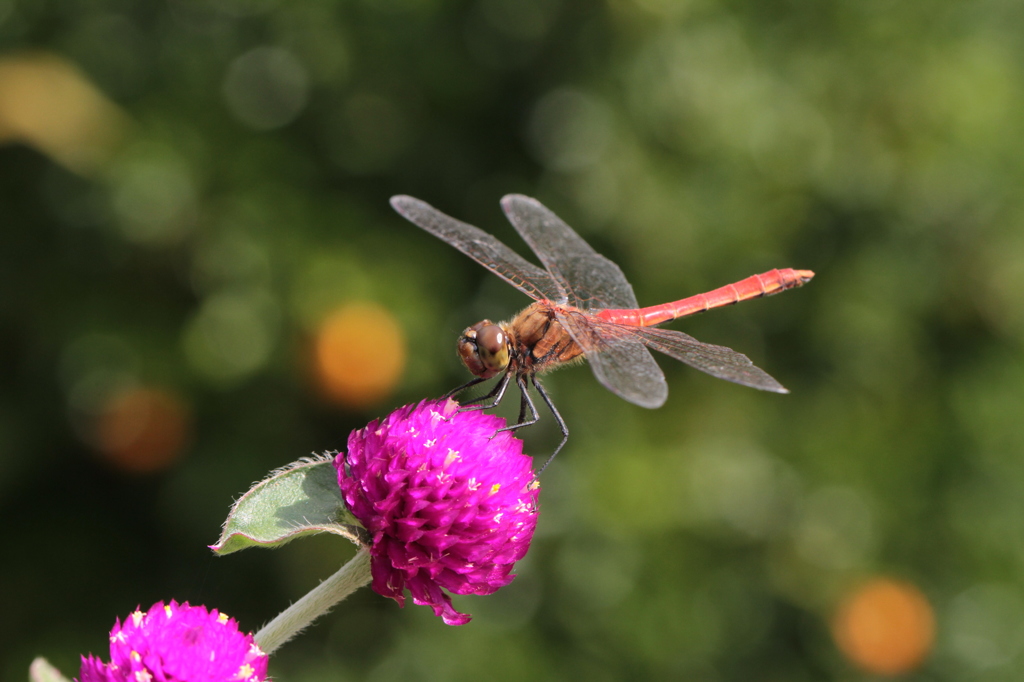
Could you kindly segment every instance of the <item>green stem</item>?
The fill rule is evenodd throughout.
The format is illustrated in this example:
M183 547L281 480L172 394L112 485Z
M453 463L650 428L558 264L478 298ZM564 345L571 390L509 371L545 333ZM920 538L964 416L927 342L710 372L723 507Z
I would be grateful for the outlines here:
M346 564L334 574L289 607L256 633L254 638L263 651L269 655L355 590L371 581L369 554L364 547Z

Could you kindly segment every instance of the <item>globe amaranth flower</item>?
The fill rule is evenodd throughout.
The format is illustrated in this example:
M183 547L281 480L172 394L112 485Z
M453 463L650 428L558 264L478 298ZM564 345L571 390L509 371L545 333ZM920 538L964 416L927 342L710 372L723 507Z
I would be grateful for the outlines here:
M350 509L371 534L372 589L404 606L404 588L408 588L415 604L428 605L449 625L467 624L471 616L456 611L444 589L456 594L490 594L512 581L511 568L528 550L536 525L538 488L532 468L532 458L522 453L522 442L507 431L500 431L506 420L478 411L462 411L453 400L435 400L404 407L350 435L347 453L340 453L335 459L341 490Z
M241 633L235 620L216 610L209 611L203 606L192 607L187 603L179 604L172 600L167 604L158 601L146 613L136 609L122 624L118 619L110 634L110 663L105 663L96 656L83 657L78 682L260 682L266 679L268 657L254 641L252 635Z

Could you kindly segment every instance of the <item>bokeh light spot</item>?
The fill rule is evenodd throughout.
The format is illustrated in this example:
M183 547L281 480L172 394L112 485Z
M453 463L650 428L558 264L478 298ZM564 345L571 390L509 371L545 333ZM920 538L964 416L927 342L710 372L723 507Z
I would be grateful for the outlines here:
M840 606L833 621L833 635L838 646L848 659L867 671L878 674L895 675L907 672L917 667L930 651L934 638L934 613L927 599L919 589L911 584L886 578L876 578L862 585L849 594Z
M275 301L267 293L255 292L224 292L210 296L185 331L184 343L186 352L192 365L209 379L227 385L247 377L262 368L268 361L277 339L279 314Z
M315 343L315 360L318 379L327 397L346 406L361 407L376 403L391 393L398 381L405 366L407 353L404 333L391 312L376 304L362 302L349 304L337 310L325 319L318 331Z
M0 143L15 141L31 145L71 170L81 174L90 174L107 160L121 138L128 123L128 118L75 67L57 56L43 53L10 56L0 59Z
M197 194L192 175L186 162L168 149L149 149L123 162L117 170L113 195L113 205L119 220L119 226L126 238L133 242L153 246L174 244L193 227L196 213Z
M565 88L548 93L538 102L533 111L529 125L528 136L535 155L549 168L559 171L575 171L597 163L608 148L612 135L612 113L604 103L592 96L577 90Z
M793 473L778 459L764 452L752 443L737 439L707 443L696 450L689 472L691 511L695 520L708 524L722 524L750 538L764 538L772 536L784 528L790 514L790 500L794 498L798 486Z
M1017 586L1011 583L983 583L974 585L955 597L944 614L944 639L951 654L968 669L976 671L992 670L1010 664L1018 658L1024 646L1024 601Z
M134 388L113 395L97 419L95 441L98 451L108 463L125 472L143 474L165 470L175 462L182 453L191 433L191 414L186 404L172 392L157 388Z
M229 68L223 86L223 95L230 111L245 126L260 131L267 131L285 126L296 118L306 105L308 93L308 74L302 63L290 52L282 48L263 46L254 49L236 58Z
M822 568L847 569L855 567L868 557L875 544L874 520L870 505L861 492L851 487L833 486L811 492L804 501L799 520L794 529L794 542L797 552L805 560Z

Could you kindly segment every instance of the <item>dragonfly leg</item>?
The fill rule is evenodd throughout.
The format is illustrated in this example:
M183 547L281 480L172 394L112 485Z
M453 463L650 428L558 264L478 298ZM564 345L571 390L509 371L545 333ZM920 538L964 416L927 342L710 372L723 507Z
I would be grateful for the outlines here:
M566 425L543 386L534 376L532 379L535 387L547 406L551 411L555 419L562 434L562 440L546 461L537 472L536 477L540 475L553 460L568 440L569 433Z
M511 378L511 372L507 372L499 381L489 393L462 403L464 411L475 410L484 410L496 407L501 401ZM471 382L469 386L484 380L478 378L476 382ZM491 403L486 403L489 399Z
M513 431L523 427L531 425L535 423L539 420L539 415L528 391L527 378L521 375L516 377L516 381L521 393L520 413L516 423L498 430L501 431ZM527 411L531 415L528 420L526 417Z
M444 394L443 399L451 398L465 390L486 380L480 377L473 377L475 378L455 388Z
M520 426L531 424L535 422L540 418L533 403L529 396L527 380L520 375L517 379L517 384L521 393L520 409L516 424ZM528 408L532 415L531 420L527 423L526 414Z

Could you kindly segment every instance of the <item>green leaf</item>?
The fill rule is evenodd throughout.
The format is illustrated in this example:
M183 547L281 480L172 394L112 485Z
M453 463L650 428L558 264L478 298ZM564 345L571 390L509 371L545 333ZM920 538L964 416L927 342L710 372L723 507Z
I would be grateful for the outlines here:
M338 534L359 545L366 545L369 540L366 531L347 508L339 488L332 454L318 458L301 460L274 472L243 495L233 506L226 520L219 541L210 547L215 553L223 555L252 546L277 547L298 537L323 532Z
M63 675L44 658L38 657L30 663L29 678L30 682L70 682Z

